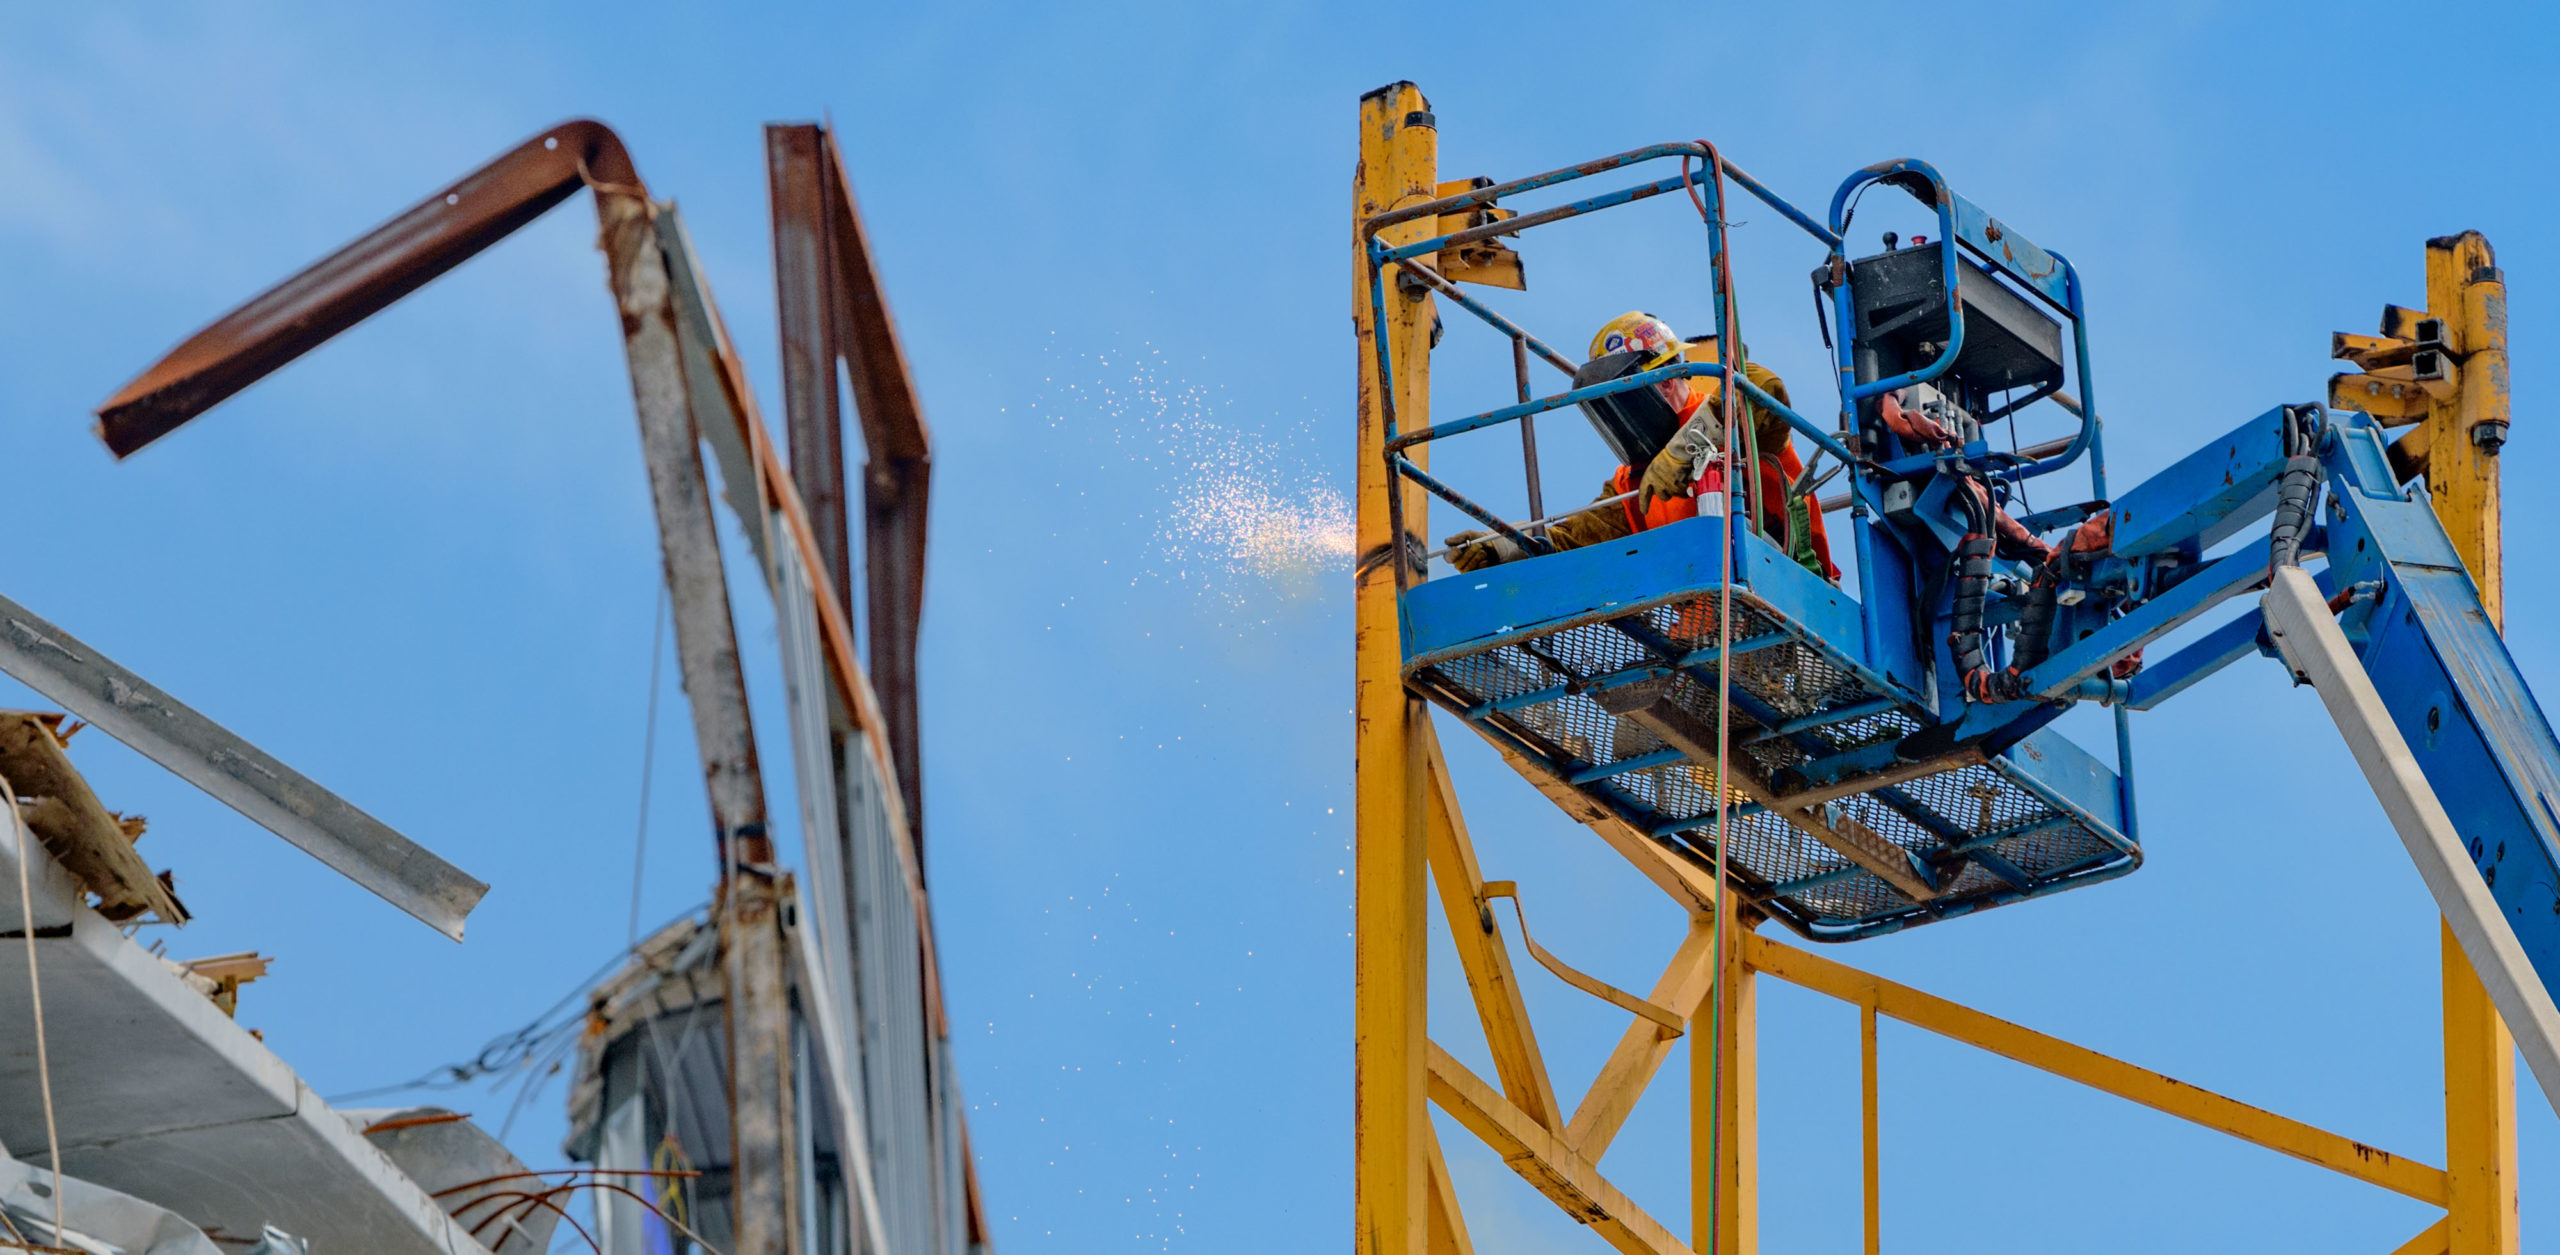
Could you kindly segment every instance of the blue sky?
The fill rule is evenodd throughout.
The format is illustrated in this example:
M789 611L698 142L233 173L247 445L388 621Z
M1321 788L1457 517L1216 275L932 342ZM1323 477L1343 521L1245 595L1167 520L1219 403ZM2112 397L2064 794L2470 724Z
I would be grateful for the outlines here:
M1218 544L1221 504L1322 524L1351 467L1346 208L1358 93L1413 77L1439 112L1443 175L1513 175L1696 134L1803 204L1869 160L1923 155L1977 202L2074 259L2088 283L2112 465L2125 483L2272 404L2318 396L2330 330L2367 331L2382 302L2422 303L2420 241L2469 226L2489 233L2511 278L2517 426L2507 455L2511 642L2529 676L2560 687L2548 554L2560 450L2536 423L2560 245L2547 224L2550 20L2525 6L2472 6L2459 33L2370 6L1651 6L1600 15L1532 6L1006 6L966 3L741 12L693 6L15 8L0 18L0 444L22 517L0 578L18 598L494 884L457 949L101 738L77 746L104 797L154 819L145 855L174 869L200 921L170 943L182 955L256 948L280 960L241 1010L325 1094L415 1076L528 1019L620 946L629 908L656 564L619 350L581 201L123 466L87 435L88 409L211 316L551 121L589 113L619 128L654 191L679 200L769 411L778 407L760 123L835 117L939 444L924 672L931 882L985 1193L1007 1251L1304 1251L1346 1242L1349 1217L1349 626L1346 574L1326 559L1239 565ZM1840 957L2385 1148L2440 1159L2433 909L2311 698L2257 664L2136 722L2147 868L2116 884L1854 947ZM1888 1024L1883 1041L1886 1222L1896 1250L2389 1249L2428 1222L2418 1205ZM1643 988L1679 933L1677 913L1485 754L1461 745L1456 765L1488 875L1522 881L1543 943L1611 981ZM1764 992L1763 1221L1769 1249L1852 1250L1857 1237L1855 1015L1810 994ZM1533 291L1504 303L1563 346L1630 305L1702 319L1704 250L1686 208L1659 203L1529 243ZM1772 220L1736 229L1752 350L1819 399L1821 351L1800 284L1816 257ZM650 921L698 901L713 869L683 716L669 684L641 894ZM1672 1070L1605 1161L1628 1192L1685 1230L1683 1080ZM1449 1141L1487 1253L1589 1241L1493 1160ZM1527 993L1560 1085L1579 1088L1617 1033L1587 998L1532 972ZM2527 1085L2522 1118L2528 1232L2559 1224L2560 1124ZM1605 470L1595 440L1551 424L1550 494L1576 493ZM1486 355L1458 349L1442 365L1444 413L1508 386ZM511 1133L535 1167L559 1162L556 1088ZM1479 1055L1462 993L1444 982L1432 1010L1453 1050ZM779 738L779 690L759 662L759 719ZM1510 464L1454 451L1444 466L1485 480ZM770 614L744 598L741 631L770 643ZM458 1096L494 1124L504 1100Z

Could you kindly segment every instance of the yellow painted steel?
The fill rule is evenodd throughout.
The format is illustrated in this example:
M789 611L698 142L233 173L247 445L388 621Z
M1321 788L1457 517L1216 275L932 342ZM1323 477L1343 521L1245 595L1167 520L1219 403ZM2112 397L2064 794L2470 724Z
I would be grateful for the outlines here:
M1676 1039L1663 1034L1654 1022L1639 1016L1631 1021L1575 1112L1564 1138L1567 1144L1594 1161L1602 1157L1660 1067L1672 1053ZM1695 1017L1713 984L1713 932L1708 917L1694 917L1690 932L1675 953L1646 1001L1670 1009L1698 1029Z
M1425 1053L1426 851L1423 754L1413 728L1427 716L1401 685L1395 552L1389 517L1385 416L1370 340L1375 317L1385 320L1400 420L1411 428L1428 423L1428 356L1433 307L1428 295L1408 296L1390 283L1385 311L1371 309L1367 263L1354 230L1355 323L1362 347L1357 406L1358 550L1355 601L1355 1251L1360 1255L1426 1255L1429 1235ZM1436 184L1436 137L1422 93L1408 82L1371 92L1360 103L1360 164L1355 175L1355 224L1400 204L1429 199ZM1392 243L1428 238L1426 220L1386 233ZM1405 524L1419 533L1427 520L1418 494L1409 494Z
M2474 577L2493 625L2503 626L2499 460L2495 444L2480 439L2492 433L2502 441L2509 412L2504 285L2487 240L2475 231L2427 242L2426 285L2430 314L2442 320L2441 340L2454 360L2445 371L2459 383L2451 397L2434 397L2424 422L2428 453L2426 479L2435 509ZM2440 929L2445 1049L2449 1251L2454 1255L2514 1255L2519 1249L2513 1040L2448 927Z
M1862 1144L1865 1224L1864 1231L1866 1255L1880 1255L1881 1242L1880 1144L1878 1010L1871 1002L1861 1005Z
M1520 988L1503 937L1486 897L1484 883L1435 732L1426 718L1416 722L1412 731L1424 744L1430 868L1505 1096L1544 1127L1555 1130L1562 1125L1557 1099L1521 997Z
M2440 1219L2393 1251L2393 1255L2449 1255L2449 1219Z
M1401 430L1427 426L1432 298L1390 282L1385 311L1372 310L1366 260L1355 232L1354 305L1358 345L1358 551L1356 576L1355 1249L1360 1255L1471 1255L1473 1248L1425 1103L1439 1106L1566 1212L1630 1255L1689 1255L1681 1243L1603 1177L1595 1166L1674 1046L1659 1024L1636 1017L1569 1120L1563 1120L1428 712L1402 686L1396 543L1422 551L1428 498L1404 484L1405 535L1391 536L1385 417L1371 344L1375 318L1384 317ZM1592 803L1541 765L1495 745L1509 764L1667 894L1693 924L1648 999L1690 1023L1693 1246L1712 1255L1757 1255L1756 973L1764 973L1860 1007L1864 1250L1881 1252L1879 1017L1898 1020L2449 1211L2399 1249L2406 1255L2513 1255L2518 1250L2512 1042L2449 934L2443 938L2448 1166L2443 1170L2259 1109L1758 935L1747 907L1717 920L1711 877ZM2509 415L2503 282L2485 239L2469 233L2428 242L2428 311L2387 307L2380 336L2338 335L2334 354L2365 369L2332 380L2332 404L2416 424L2393 448L2394 463L2422 475L2495 620L2501 615L2497 448ZM1401 82L1362 98L1354 222L1459 189L1436 181L1437 125L1416 86ZM1425 1025L1428 880L1435 881L1502 1086L1478 1078L1428 1038ZM1517 257L1453 259L1506 273L1454 276L1511 287ZM1392 245L1450 229L1446 220L1412 222L1380 233Z
M2434 402L2429 392L2408 375L2408 367L2401 366L2368 373L2339 374L2331 378L2328 391L2329 408L2361 411L2394 426L2426 419Z
M1437 1134L1426 1122L1425 1130L1429 1179L1428 1255L1475 1255L1472 1241L1456 1196Z
M2226 1097L1753 933L1741 946L1750 969L1857 1005L1874 1007L1878 1013L2261 1146L2439 1207L2448 1201L2447 1172Z
M1629 1255L1690 1255L1692 1251L1597 1172L1589 1160L1566 1147L1558 1135L1540 1126L1436 1045L1430 1044L1429 1067L1431 1099L1499 1153L1509 1167L1575 1219L1587 1225L1612 1247Z

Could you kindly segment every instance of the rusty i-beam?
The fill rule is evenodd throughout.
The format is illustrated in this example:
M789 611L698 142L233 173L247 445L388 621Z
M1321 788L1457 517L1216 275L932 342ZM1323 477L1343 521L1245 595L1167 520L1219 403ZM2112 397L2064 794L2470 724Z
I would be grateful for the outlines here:
M666 258L653 223L657 211L619 138L601 123L579 119L545 131L198 332L99 408L99 433L119 457L130 454L470 258L584 187L594 191L608 276L619 314L660 537L684 689L689 697L720 857L719 921L730 1047L735 1255L793 1255L797 1250L798 1183L787 960L779 919L780 890L734 625L682 354Z
M930 463L929 438L833 133L816 124L768 124L766 131L785 400L793 478L819 536L823 559L849 619L854 613L842 418L836 364L842 360L864 440L863 504L865 620L869 636L868 659L921 867L923 821L916 661L923 591Z

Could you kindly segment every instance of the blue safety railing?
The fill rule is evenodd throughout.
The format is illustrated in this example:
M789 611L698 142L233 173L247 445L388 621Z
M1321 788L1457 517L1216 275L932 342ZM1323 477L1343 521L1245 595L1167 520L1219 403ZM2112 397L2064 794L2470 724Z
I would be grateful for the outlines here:
M1871 397L1943 376L1962 352L1965 326L1957 249L1941 249L1949 335L1936 360L1919 369L1868 382L1857 381L1849 327L1853 311L1843 238L1860 188L1882 181L1901 187L1936 212L1941 240L1960 242L1987 267L2062 312L2073 325L2078 398L2059 392L2059 383L2010 402L1990 417L2000 419L2050 397L2080 419L2079 431L2060 453L2001 470L1995 477L2014 483L2058 471L2088 456L2095 497L2105 497L2104 473L2078 276L2065 258L2034 245L1953 192L1930 164L1910 158L1867 167L1844 181L1831 200L1827 225L1781 197L1701 140L1659 144L1382 213L1363 222L1373 310L1384 312L1390 268L1445 298L1513 341L1519 402L1407 433L1401 430L1385 317L1371 319L1390 478L1411 481L1529 552L1543 552L1546 544L1421 468L1405 452L1423 443L1519 421L1532 516L1543 513L1532 420L1538 414L1679 377L1735 378L1745 397L1851 469L1852 537L1863 603L1874 594L1872 517L1882 509L1879 484L1856 469L1877 466L1842 438L1857 430L1857 406ZM1823 244L1830 252L1840 396L1840 431L1827 430L1720 363L1681 363L1598 385L1543 397L1532 397L1527 362L1532 355L1570 376L1577 364L1422 262L1447 250L1679 191L1693 192L1712 221L1724 217L1722 180L1730 181ZM1379 233L1401 224L1498 206L1505 198L1673 157L1683 160L1681 173L1400 245L1383 243ZM1709 232L1710 271L1718 291L1732 290L1721 231ZM1719 345L1734 344L1727 301L1717 301L1716 333ZM1390 493L1391 532L1403 536L1403 493ZM1734 527L1756 527L1758 510L1729 512ZM1408 558L1399 544L1394 558L1401 570Z
M1931 462L1970 459L1973 471L2013 485L2089 460L2093 499L2106 498L2105 467L2080 278L2068 259L2034 244L1953 191L1931 164L1909 158L1866 167L1842 182L1819 220L1729 162L1708 142L1662 143L1385 212L1361 223L1373 316L1371 334L1390 483L1410 482L1530 553L1547 552L1548 543L1427 472L1409 454L1429 442L1519 422L1532 519L1545 522L1533 424L1536 415L1679 378L1732 379L1751 402L1848 468L1848 503L1866 658L1883 658L1890 616L1881 612L1879 535L1886 482L1926 472ZM1727 180L1822 244L1829 254L1823 280L1837 327L1838 430L1825 429L1748 380L1729 299L1716 300L1715 334L1727 362L1679 362L1622 379L1544 396L1532 395L1529 360L1533 356L1571 377L1580 365L1459 287L1427 262L1451 250L1672 193L1689 192L1709 222L1709 275L1720 299L1733 288L1723 229ZM1997 421L2047 398L2077 418L2078 429L2057 453L2050 444L2016 459L1980 446L1890 460L1859 437L1859 406L1887 392L1939 379L1955 367L1965 345L1964 273L1957 244L1977 268L2053 309L2072 325L2074 397L2057 380L2003 402L1982 421ZM1883 181L1904 190L1936 215L1947 340L1926 365L1872 381L1857 378L1852 285L1845 239L1861 190ZM1401 428L1386 312L1389 270L1450 302L1512 341L1517 402L1407 432ZM1393 246L1378 237L1398 225L1492 209L1520 195L1672 158L1682 162L1679 173ZM2127 845L2133 838L2131 749L2124 705L2114 704L2118 785ZM1399 587L1421 577L1406 546L1405 493L1391 490L1387 504ZM1724 515L1727 546L1739 546L1743 530L1758 530L1763 510L1736 506ZM1606 791L1619 765L1576 786ZM1755 474L1729 490L1747 495L1760 487Z

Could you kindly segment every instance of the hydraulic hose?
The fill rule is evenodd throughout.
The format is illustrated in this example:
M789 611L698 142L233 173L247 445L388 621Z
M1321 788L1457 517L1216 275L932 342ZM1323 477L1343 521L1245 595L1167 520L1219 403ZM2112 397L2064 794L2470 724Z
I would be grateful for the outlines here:
M2322 468L2315 451L2326 418L2318 405L2285 406L2282 414L2283 448L2288 457L2277 483L2278 492L2271 537L2270 572L2278 568L2298 565L2301 544L2314 518Z
M1989 496L1975 480L1967 479L1957 495L1966 505L1969 529L1956 546L1953 557L1951 629L1948 644L1967 697L1976 702L2007 702L2021 695L2018 666L1995 670L1989 665L1985 616L1996 543Z

